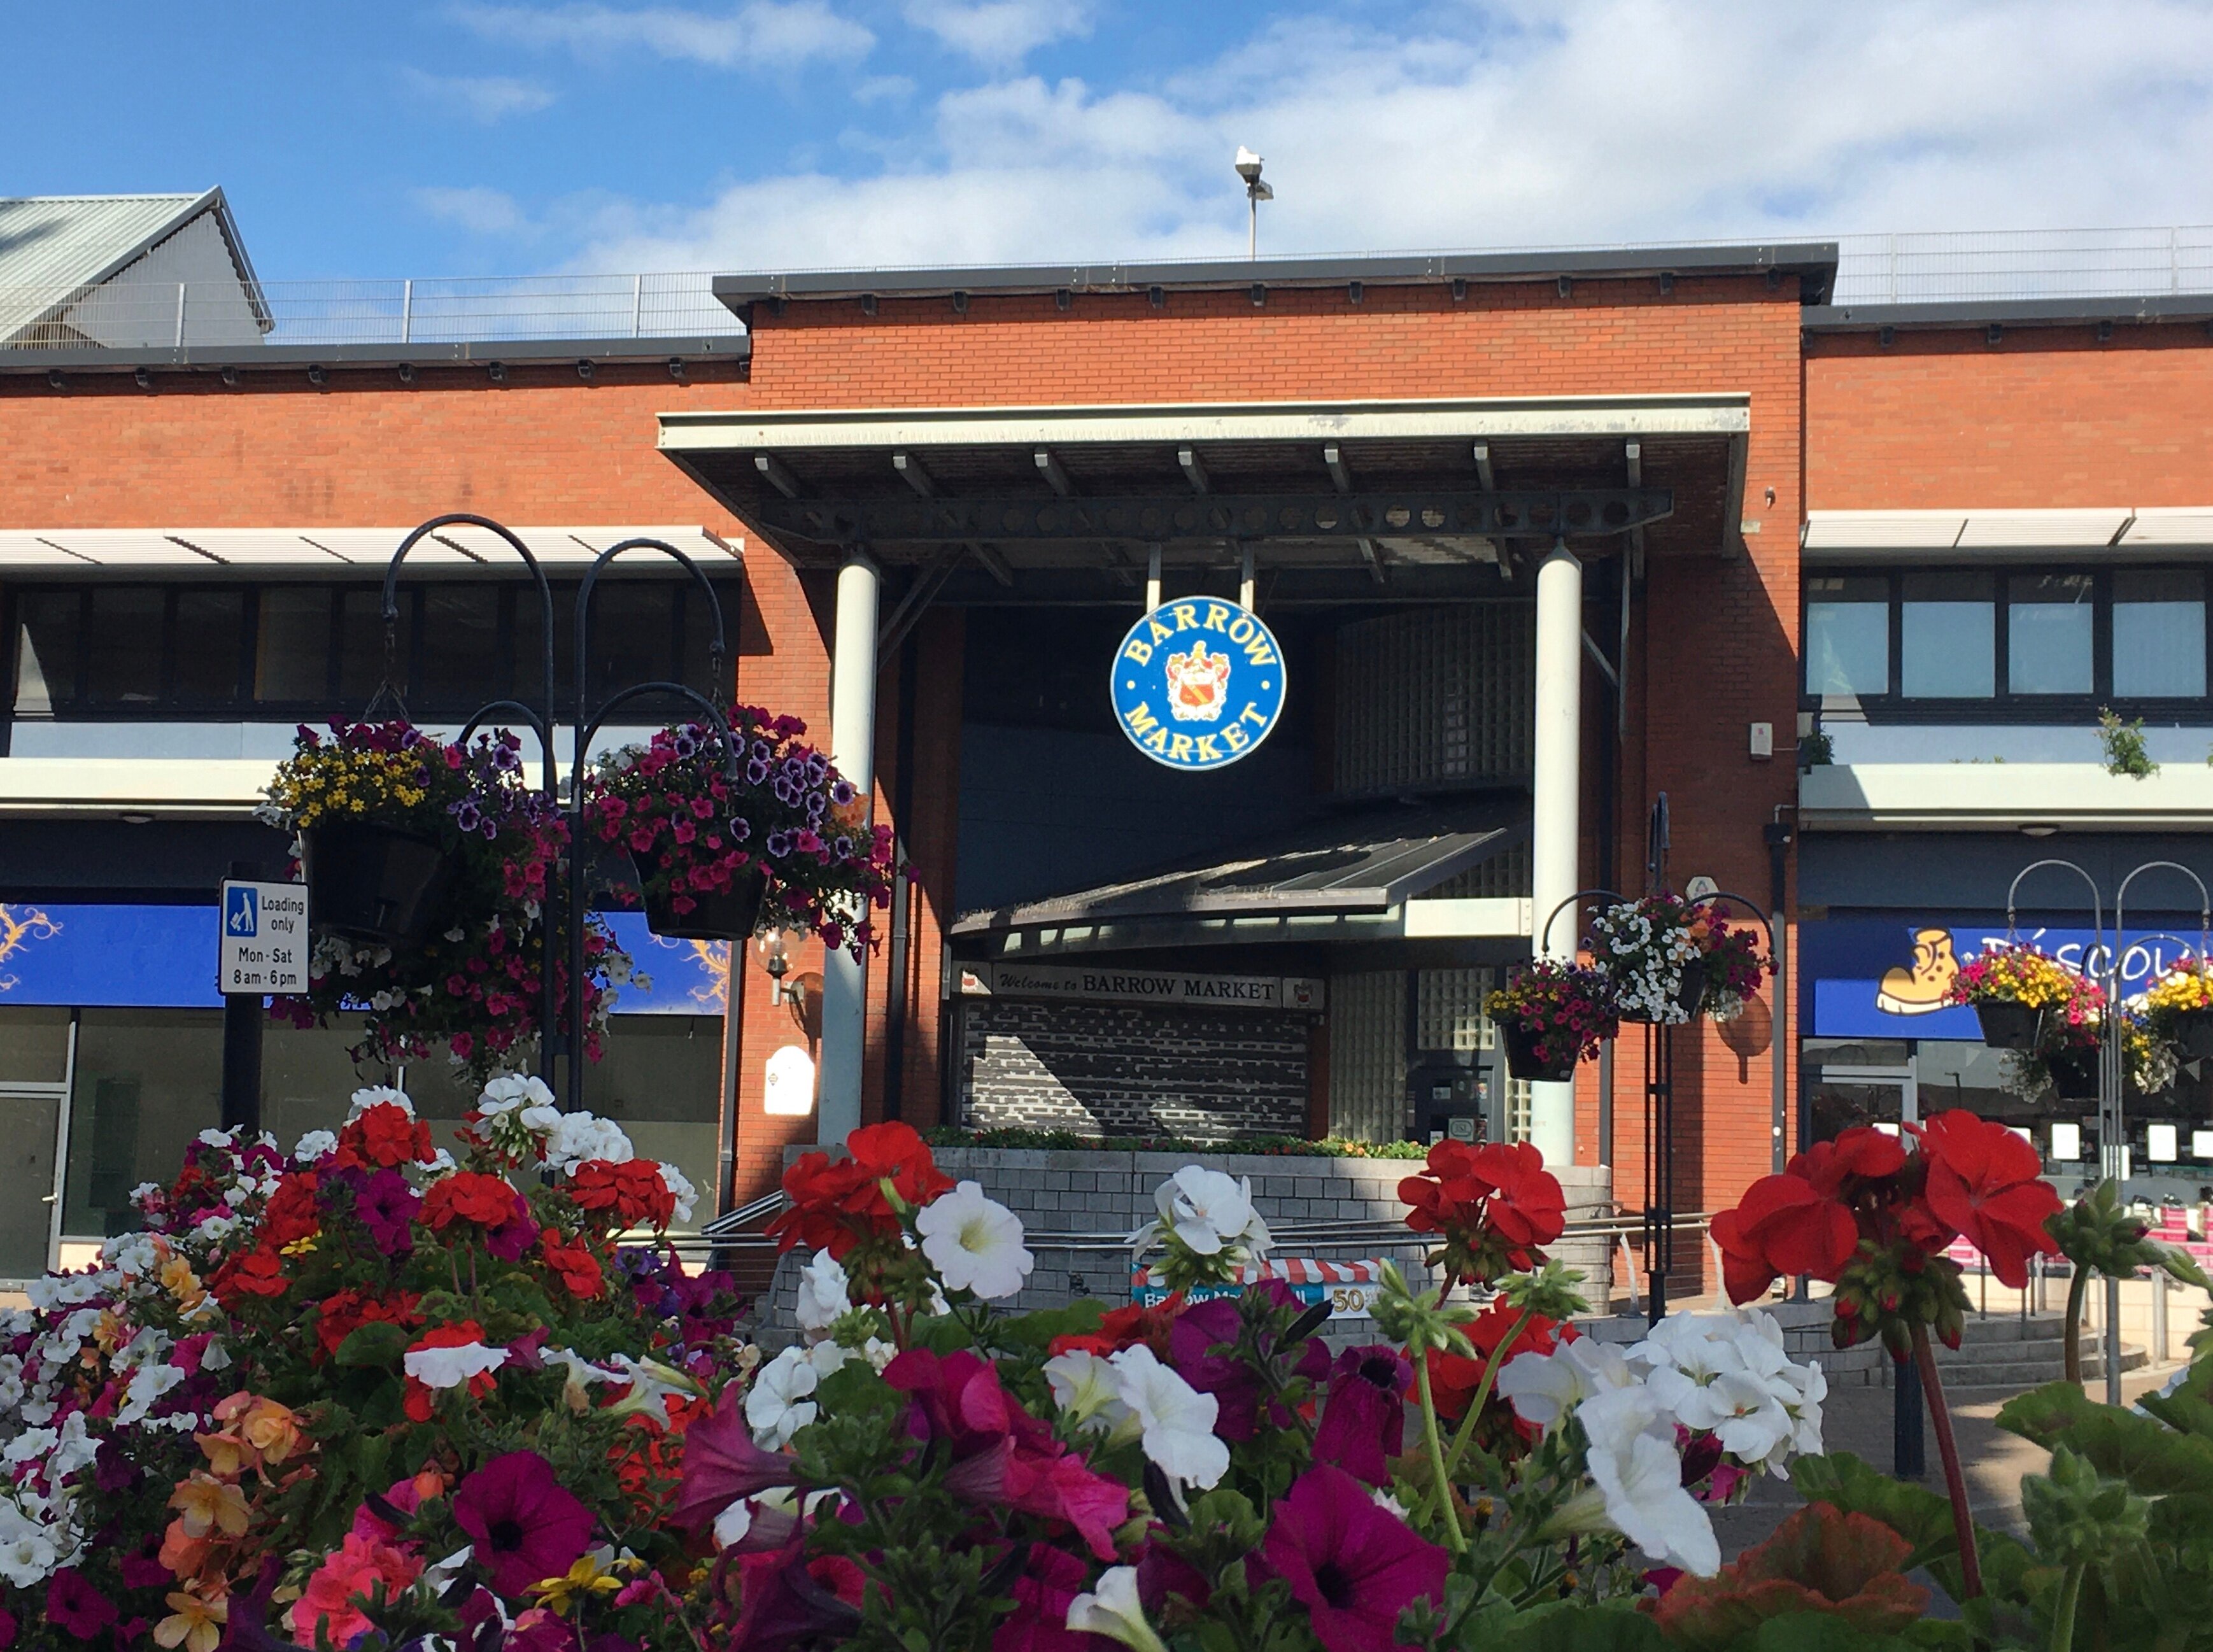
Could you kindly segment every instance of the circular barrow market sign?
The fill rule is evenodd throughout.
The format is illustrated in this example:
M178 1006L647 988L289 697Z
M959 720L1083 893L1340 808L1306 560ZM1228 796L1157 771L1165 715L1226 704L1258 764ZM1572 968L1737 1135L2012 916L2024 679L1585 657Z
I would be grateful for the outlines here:
M1236 603L1210 598L1167 603L1140 619L1125 637L1113 661L1110 691L1118 721L1130 741L1149 758L1170 768L1197 771L1221 767L1250 754L1274 728L1284 704L1285 678L1282 650L1259 618Z

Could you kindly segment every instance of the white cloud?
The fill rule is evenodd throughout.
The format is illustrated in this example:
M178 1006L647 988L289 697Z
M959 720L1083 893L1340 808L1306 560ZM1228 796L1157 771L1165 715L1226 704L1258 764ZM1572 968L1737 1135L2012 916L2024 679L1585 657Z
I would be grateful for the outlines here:
M455 109L482 124L490 125L509 116L534 113L552 105L558 95L551 89L530 82L500 76L472 77L434 76L412 68L403 70L403 79L417 95L449 109Z
M948 46L988 65L1006 66L1019 64L1031 51L1062 38L1089 34L1092 9L1088 0L906 0L903 13L909 22L933 34Z
M793 68L814 61L851 61L866 56L875 39L866 27L834 13L823 0L753 0L728 12L667 7L621 8L590 3L549 7L466 4L454 9L454 18L485 38L543 48L564 47L582 57L618 49L641 48L662 58L722 68Z
M2201 66L2213 60L2213 10L2187 0L2112 0L2094 15L2064 0L1875 0L1856 8L1781 8L1760 0L1470 0L1396 29L1366 17L1356 27L1325 12L1277 22L1218 58L1142 92L1029 77L945 93L869 176L836 177L808 168L734 184L704 204L643 205L596 217L573 267L608 269L1048 260L1241 253L1245 202L1229 159L1240 142L1265 152L1278 200L1261 209L1264 252L1515 246L1910 229L2205 222L2213 218L2213 91Z
M889 75L871 76L862 81L854 87L851 95L856 102L867 105L882 102L900 102L911 97L918 88L914 79L905 76Z
M479 186L459 187L425 186L412 191L412 197L418 207L430 216L457 225L472 234L507 236L527 233L533 228L527 213L512 197L498 190Z

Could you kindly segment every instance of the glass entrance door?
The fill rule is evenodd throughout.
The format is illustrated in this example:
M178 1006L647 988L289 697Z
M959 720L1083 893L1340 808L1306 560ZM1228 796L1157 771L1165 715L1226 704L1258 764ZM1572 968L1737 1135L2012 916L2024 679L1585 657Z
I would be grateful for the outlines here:
M1831 1063L1821 1065L1808 1099L1810 1139L1816 1142L1831 1140L1846 1129L1870 1125L1896 1132L1902 1125L1919 1120L1917 1064L1911 1056L1901 1066Z
M56 1149L66 1088L63 1086L0 1084L0 1282L16 1283L37 1277L51 1266L55 1236L58 1197Z

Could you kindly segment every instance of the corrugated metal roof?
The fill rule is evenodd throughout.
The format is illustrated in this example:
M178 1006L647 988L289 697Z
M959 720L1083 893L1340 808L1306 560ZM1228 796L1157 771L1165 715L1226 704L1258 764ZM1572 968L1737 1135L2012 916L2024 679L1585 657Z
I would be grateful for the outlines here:
M0 338L5 338L52 310L58 302L107 278L205 210L216 212L241 281L250 290L255 283L219 187L198 193L0 198Z

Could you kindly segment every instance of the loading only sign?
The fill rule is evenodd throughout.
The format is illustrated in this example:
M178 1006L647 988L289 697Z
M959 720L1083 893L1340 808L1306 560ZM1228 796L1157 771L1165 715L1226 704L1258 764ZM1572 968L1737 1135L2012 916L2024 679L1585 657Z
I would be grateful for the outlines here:
M253 995L302 993L308 991L308 924L306 887L299 884L229 881L222 883L220 903L219 990L226 994Z

